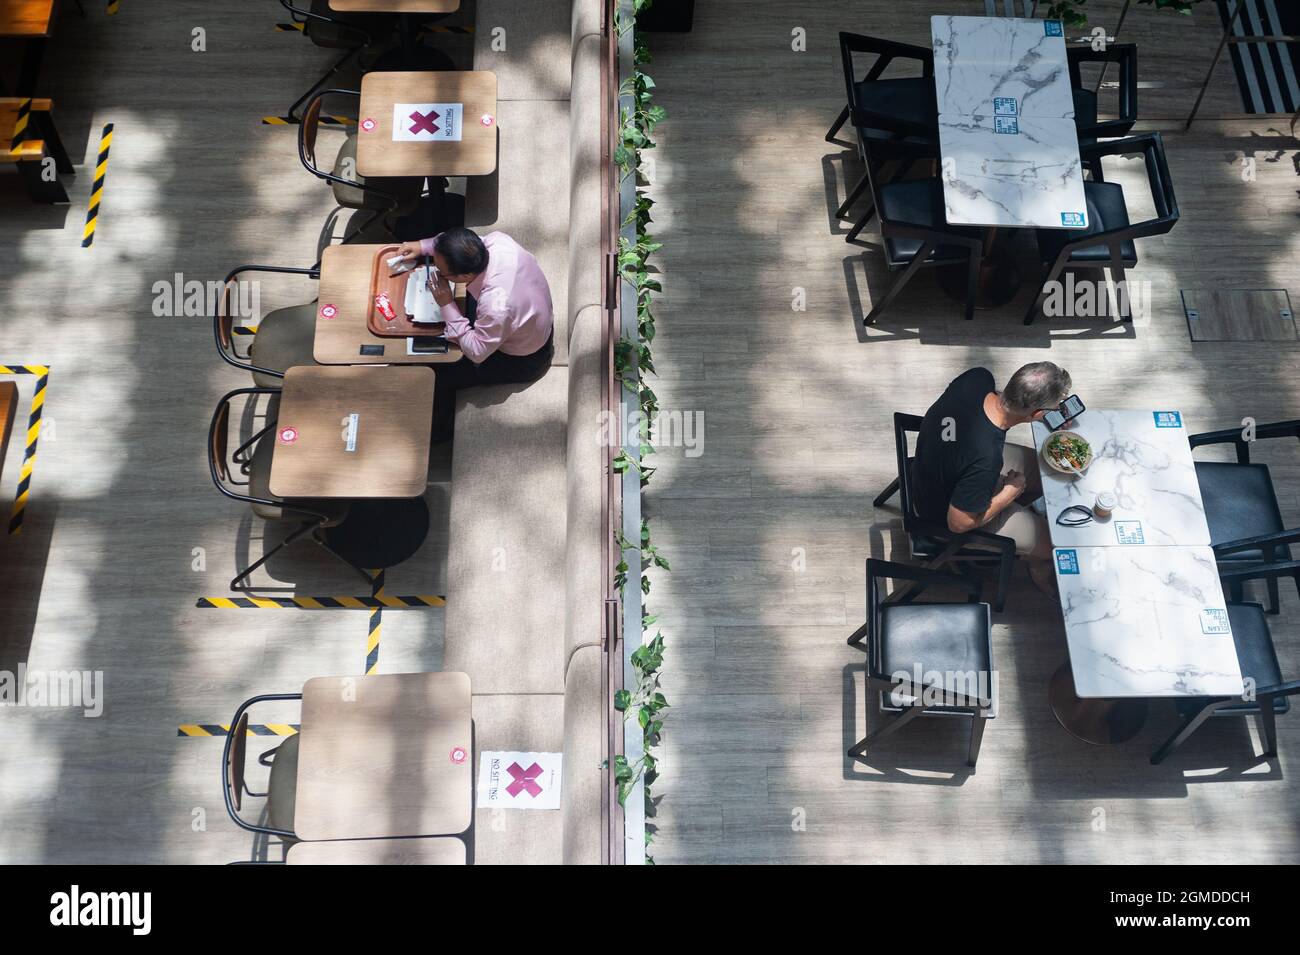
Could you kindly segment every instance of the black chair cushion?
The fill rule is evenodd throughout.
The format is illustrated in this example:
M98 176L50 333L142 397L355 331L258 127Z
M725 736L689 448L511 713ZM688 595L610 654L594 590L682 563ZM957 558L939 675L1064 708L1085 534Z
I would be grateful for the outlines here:
M933 77L915 77L861 81L854 85L855 107L870 114L877 125L888 126L890 120L928 126L937 124L937 103Z
M989 606L981 603L915 603L911 604L886 604L880 610L880 659L883 676L887 679L900 672L911 675L918 666L925 681L938 674L941 681L929 683L973 698L979 689L990 689L987 682L983 688L968 683L975 674L991 674L992 658Z
M1263 464L1246 464L1197 461L1194 465L1203 501L1212 544L1220 544L1284 530L1278 502L1267 466ZM1252 561L1264 559L1260 549L1225 555L1220 559L1226 561ZM1290 560L1290 549L1284 546L1282 560Z
M878 211L884 224L897 223L965 235L975 235L974 230L950 227L946 224L941 181L937 178L886 183L879 188L880 207ZM888 263L893 266L909 263L921 249L922 240L910 237L892 236L885 234L884 243ZM971 251L968 247L940 242L933 250L928 261L968 261Z
M1256 688L1278 685L1283 680L1263 607L1255 603L1228 604L1227 609L1240 668L1244 680L1251 680ZM1199 710L1210 701L1204 698L1186 698L1178 700L1177 707L1181 715L1187 716ZM1259 711L1258 702L1242 702L1219 708L1218 713L1238 715ZM1274 699L1274 712L1283 714L1289 710L1289 697L1279 697Z
M1089 235L1131 225L1121 186L1117 183L1084 181L1084 188L1088 222L1087 230L1047 229L1035 230L1041 261L1051 264L1067 243L1076 241L1083 235ZM1105 265L1111 256L1105 243L1094 246L1085 246L1072 251L1068 261ZM1136 249L1132 239L1121 240L1121 256L1126 264L1135 264L1137 260Z

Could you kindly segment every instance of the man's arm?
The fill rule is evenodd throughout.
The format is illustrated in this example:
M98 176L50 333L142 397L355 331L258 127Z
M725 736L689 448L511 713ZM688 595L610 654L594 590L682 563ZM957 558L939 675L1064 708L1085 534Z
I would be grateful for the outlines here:
M994 495L989 504L982 512L976 513L964 511L950 504L947 513L948 529L954 533L965 533L985 526L1019 497L1025 491L1025 477L1012 469L1002 478L1003 484Z

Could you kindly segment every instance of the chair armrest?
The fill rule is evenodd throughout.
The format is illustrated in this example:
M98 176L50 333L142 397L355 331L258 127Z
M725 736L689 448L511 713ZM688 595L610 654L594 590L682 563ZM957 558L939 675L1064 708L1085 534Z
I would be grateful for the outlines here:
M1275 533L1240 539L1235 541L1225 542L1213 546L1214 554L1218 557L1241 551L1256 549L1267 549L1274 546L1300 542L1300 529L1293 529Z
M221 293L213 319L214 338L218 352L223 360L234 367L254 373L260 373L279 378L283 378L283 372L253 365L246 357L235 352L232 335L233 322L229 312L229 302L232 285L239 276L247 272L306 275L313 279L319 279L319 265L307 268L257 265L245 265L232 270L223 280Z
M1300 693L1300 680L1292 680L1265 687L1256 687L1255 692L1256 698L1266 695L1270 697L1283 696L1291 696Z
M1263 579L1294 576L1300 572L1300 561L1291 560L1268 563L1258 563L1238 569L1234 569L1229 566L1219 565L1218 572L1221 581L1232 583L1237 583L1255 579Z
M970 578L934 569L871 558L867 562L867 576L869 581L884 579L909 581L927 586L933 584L948 584L959 588L969 594L978 595L981 590L979 582Z

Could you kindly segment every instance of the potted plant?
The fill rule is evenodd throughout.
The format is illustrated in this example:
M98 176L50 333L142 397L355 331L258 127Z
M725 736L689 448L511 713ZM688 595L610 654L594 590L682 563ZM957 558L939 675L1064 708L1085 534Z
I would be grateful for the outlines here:
M692 29L695 0L634 0L636 9L636 27L638 31L655 32L688 32Z

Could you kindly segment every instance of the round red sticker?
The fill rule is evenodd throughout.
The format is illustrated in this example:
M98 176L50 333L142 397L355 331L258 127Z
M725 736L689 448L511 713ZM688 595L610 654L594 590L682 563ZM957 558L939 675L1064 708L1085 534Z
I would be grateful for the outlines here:
M298 438L298 433L296 429L291 427L284 427L279 432L279 439L282 443L289 444L294 443Z
M455 746L450 753L450 758L451 762L458 765L464 763L467 758L467 752L462 746Z
M377 125L376 121L372 118L366 118L360 122L360 128L364 131L369 132L374 130Z
M484 113L479 122L485 127L489 127L493 125L494 121L494 117L490 114Z
M338 311L336 306L332 304L324 304L320 310L320 316L325 319L331 319L337 316Z

